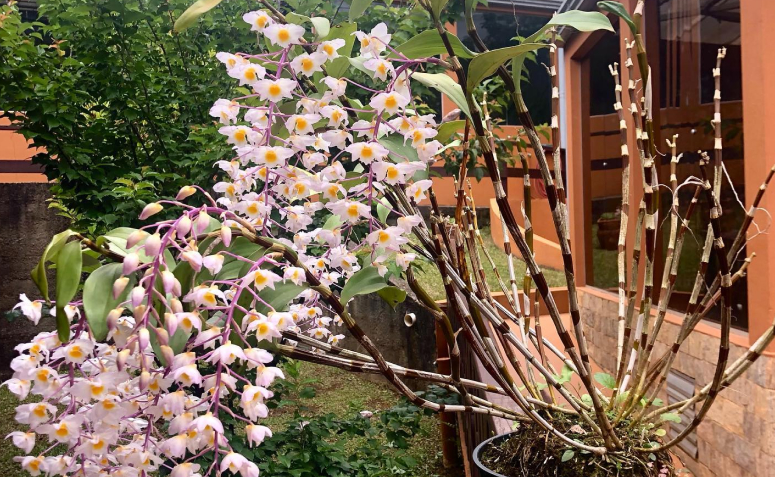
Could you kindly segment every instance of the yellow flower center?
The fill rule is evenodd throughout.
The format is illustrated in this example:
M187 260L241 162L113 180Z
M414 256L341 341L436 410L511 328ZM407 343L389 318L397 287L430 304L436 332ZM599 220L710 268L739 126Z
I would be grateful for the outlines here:
M244 72L244 78L250 81L254 81L256 79L257 75L255 70L253 67L249 67L251 68L247 68Z
M369 146L364 146L361 151L361 156L364 158L369 158L373 157L373 149Z
M369 38L366 37L361 40L361 47L364 48L369 46L370 42Z
M256 274L255 279L255 284L259 286L262 286L268 282L267 278L264 274L260 272Z
M380 62L378 66L377 65L377 70L380 74L385 75L387 71L387 68L384 62Z
M244 142L246 138L247 132L243 129L239 129L235 132L234 137L237 142Z
M215 295L211 292L206 292L203 296L203 300L206 302L210 304L214 304L216 303L216 299Z
M36 406L33 412L36 416L42 418L47 416L47 410L45 406L43 405L39 405L37 406Z
M314 67L314 62L309 58L305 58L301 60L302 70L306 72L310 72Z
M333 185L329 187L328 192L330 196L335 197L337 196L339 190L337 186L335 185Z
M234 67L236 64L236 59L232 58L229 58L227 61L228 66L230 67Z
M387 170L387 174L386 175L388 179L394 180L398 178L399 174L398 169L394 166L389 166Z
M323 51L329 56L333 55L335 52L335 50L331 44L327 44L323 46Z
M256 24L259 28L263 28L267 23L268 22L268 18L265 16L261 16L256 19Z
M268 324L264 323L260 323L257 328L257 333L261 335L263 335L267 333L269 329L269 328Z
M258 207L256 203L251 203L247 208L247 212L252 215L254 215L258 213Z
M390 237L390 235L386 232L383 230L381 230L378 235L378 240L380 243L384 243L389 241Z
M385 103L385 108L390 109L396 108L398 105L397 101L394 95L390 95L386 98Z
M332 114L332 116L331 116L333 121L338 122L341 120L342 116L342 115L339 110L335 110Z
M296 119L296 129L305 129L307 128L309 124L306 119L300 117Z
M79 359L83 357L84 355L83 351L81 350L80 346L76 345L74 345L70 350L68 354L71 358L75 359Z
M54 433L59 437L65 437L69 435L69 432L66 426L67 425L61 424Z
M295 191L299 194L303 194L306 190L306 186L304 184L300 183L296 183L294 186Z
M278 40L281 42L287 42L289 41L291 37L289 32L287 29L283 28L278 31Z
M355 218L359 216L358 208L356 204L351 204L353 205L348 206L347 211L348 215L353 218Z
M278 154L273 150L268 150L265 155L265 161L268 163L275 163L278 159Z
M278 96L280 95L282 91L280 86L276 84L271 84L269 87L268 91L271 96Z

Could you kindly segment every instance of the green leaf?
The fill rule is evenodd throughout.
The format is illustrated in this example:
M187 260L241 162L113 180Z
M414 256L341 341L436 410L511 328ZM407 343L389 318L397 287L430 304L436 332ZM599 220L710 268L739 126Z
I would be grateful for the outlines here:
M112 289L114 282L122 276L122 265L118 263L112 263L103 266L91 273L84 283L83 296L83 309L90 328L96 341L102 341L106 339L108 331L106 318L109 312L125 301L132 288L132 284L128 285L118 299L114 299Z
M199 17L219 4L223 0L198 0L185 11L181 15L176 21L174 25L174 31L179 32L183 31L195 23Z
M638 29L626 8L619 2L606 0L607 1L599 1L597 4L598 8L613 14L617 16L626 22L634 35L639 33Z
M589 12L577 10L572 10L553 16L541 31L546 31L546 29L552 26L569 26L583 32L587 32L599 30L606 30L614 33L614 30L609 19L603 14L599 12ZM530 41L530 36L526 41Z
M449 76L443 73L423 73L417 72L410 77L427 86L435 89L444 94L457 105L466 116L470 118L470 111L461 86ZM480 57L478 55L475 59Z
M606 388L611 390L615 389L616 385L616 381L614 377L609 374L601 372L599 372L594 375L595 380L599 383Z
M77 292L80 281L82 266L82 258L81 245L80 241L76 240L68 243L63 247L57 258L56 287L56 319L59 338L63 343L69 341L70 325L70 320L66 315L64 310L66 305L71 301Z
M561 460L563 463L568 461L574 458L575 454L574 450L568 449L562 455Z
M379 219L382 223L385 223L391 209L386 199L383 197L377 201L376 207L377 211L377 215Z
M333 230L338 227L344 223L342 219L338 215L332 214L326 221L323 226L323 229L328 230Z
M55 259L65 245L67 239L75 233L73 230L67 230L55 235L46 247L38 263L31 273L31 278L41 292L46 301L49 301L48 284L46 269L46 263Z
M329 34L324 40L341 39L345 39L345 45L338 50L340 57L331 61L326 68L327 75L337 78L341 78L350 66L349 58L356 38L353 34L357 29L357 24L346 22L331 28Z
M655 430L654 434L660 437L661 437L666 435L666 430L661 428L656 430Z
M288 22L300 25L307 22L311 23L315 30L316 38L320 40L327 37L329 34L331 29L329 19L322 17L310 17L292 12L287 14L285 18Z
M449 1L450 0L430 0L432 10L434 19L439 19L441 12Z
M350 7L349 14L349 19L351 22L361 17L363 14L371 4L374 0L352 0Z
M311 17L310 20L315 30L316 38L321 39L326 37L329 35L331 27L330 22L327 18L323 17Z
M519 45L493 50L478 55L469 63L468 72L467 87L468 91L473 91L479 84L483 80L492 74L503 64L507 61L514 58L525 55L530 52L538 49L547 47L548 45L540 43L523 43Z
M437 30L425 30L398 46L395 50L410 59L425 58L448 53L446 48ZM449 39L453 50L458 57L469 59L477 55L467 48L456 35L448 34ZM398 58L397 54L393 52L387 58Z
M377 289L377 294L387 303L395 310L396 306L401 303L405 301L407 295L406 291L394 286L387 286L383 288L378 290Z
M305 285L296 285L290 282L284 282L280 283L276 283L274 290L267 288L259 292L259 296L276 311L282 311L287 310L289 303L308 287ZM257 303L255 309L260 312L266 314L272 309L261 303Z
M660 416L660 420L667 422L681 423L682 419L680 415L676 413L665 413Z
M356 272L346 283L340 295L340 300L343 305L347 303L351 298L357 295L362 295L376 292L388 286L384 277L380 276L376 267L369 265Z
M442 143L446 143L449 138L456 132L463 129L465 126L465 120L456 120L454 121L449 121L441 124L437 130L437 134L436 139Z

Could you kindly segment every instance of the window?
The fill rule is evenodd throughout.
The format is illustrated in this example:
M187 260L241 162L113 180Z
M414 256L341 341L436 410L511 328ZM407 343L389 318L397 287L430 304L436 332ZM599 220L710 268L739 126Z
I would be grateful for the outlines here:
M688 400L694 396L695 388L695 379L677 371L672 370L668 373L667 380L667 391L668 405ZM695 416L695 410L693 405L685 410L682 415L681 423L671 422L667 431L667 438L672 439L681 433L693 420ZM697 435L696 430L690 433L687 437L677 445L691 457L696 459L698 454L698 448Z
M699 150L713 154L715 136L711 122L714 112L713 97L715 89L713 73L719 48L726 47L726 56L721 65L721 77L723 158L729 179L724 178L721 201L723 211L722 222L725 243L731 243L746 213L740 203L745 203L744 190L744 149L742 115L743 108L741 87L740 0L665 0L659 6L660 49L658 61L661 108L658 114L659 132L657 143L663 145L677 133L678 151L684 153L676 171L679 184L691 176L699 176ZM690 223L692 231L684 242L678 278L670 306L679 311L685 311L695 278L694 273L680 273L680 270L692 271L697 269L699 262L709 215L707 204L702 200ZM733 327L747 328L747 284L744 278L734 285ZM694 190L687 186L679 191L679 202L684 205L679 212L683 214ZM665 182L668 172L669 154L662 159L661 181ZM662 224L663 247L666 249L669 225ZM714 277L717 265L712 257L707 276ZM708 315L708 319L719 320L720 314L718 307ZM661 204L670 204L670 197L664 193ZM663 207L660 217L667 217L668 209Z
M514 37L520 36L525 37L534 33L547 23L549 17L516 14L512 12L492 11L478 11L473 14L473 19L480 37L489 49L496 49L516 45ZM549 76L545 66L549 64L549 55L547 49L540 49L534 62L526 62L528 76L528 80L522 83L523 97L535 124L548 124L551 119L551 85ZM465 19L461 18L457 25L457 35L466 46L473 51L477 51L467 32ZM513 104L509 99L506 124L518 125L519 121Z

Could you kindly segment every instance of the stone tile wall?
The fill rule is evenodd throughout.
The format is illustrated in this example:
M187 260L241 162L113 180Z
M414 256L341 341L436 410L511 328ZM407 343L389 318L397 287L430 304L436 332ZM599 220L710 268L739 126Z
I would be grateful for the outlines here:
M775 477L775 358L763 356L729 388L719 395L705 420L697 429L698 455L696 461L678 449L677 454L688 468L698 477ZM597 290L582 289L580 295L581 318L585 321L591 357L606 371L612 372L616 365L616 345L617 297L613 294ZM718 353L718 338L694 332L684 343L673 368L695 379L697 390L712 380ZM674 340L679 327L666 321L655 346L656 354L661 355ZM747 349L731 344L730 363L742 355ZM668 401L665 394L661 398Z

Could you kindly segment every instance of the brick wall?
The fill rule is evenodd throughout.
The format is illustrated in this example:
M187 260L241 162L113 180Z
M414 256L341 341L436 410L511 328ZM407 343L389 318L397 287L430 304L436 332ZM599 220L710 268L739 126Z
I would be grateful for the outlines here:
M688 468L698 477L775 477L775 359L763 356L742 376L718 396L706 418L697 430L698 444L698 456L696 460L677 449L677 454ZM587 336L591 357L604 369L611 373L616 365L616 345L617 297L613 294L596 289L581 289L580 301L582 318L587 326ZM677 360L672 368L694 378L697 390L711 381L718 355L718 338L702 333L693 333L683 344ZM661 355L674 340L679 327L666 321L655 346L657 355ZM747 351L743 347L731 344L730 363ZM668 401L663 391L662 400Z

